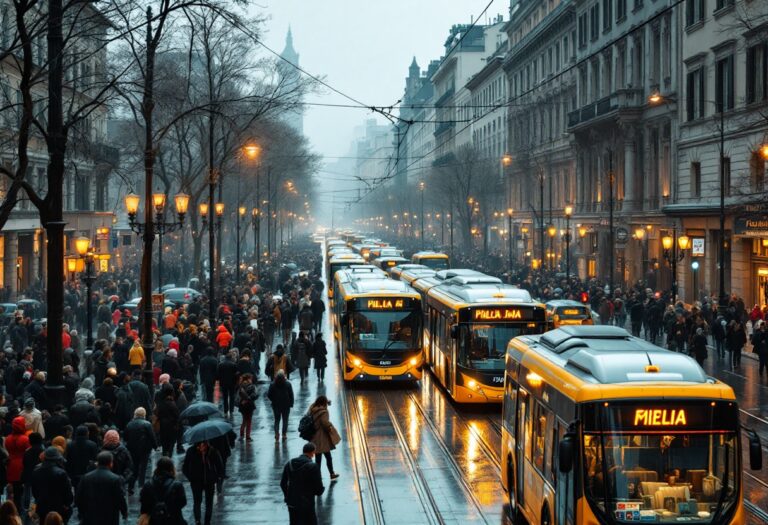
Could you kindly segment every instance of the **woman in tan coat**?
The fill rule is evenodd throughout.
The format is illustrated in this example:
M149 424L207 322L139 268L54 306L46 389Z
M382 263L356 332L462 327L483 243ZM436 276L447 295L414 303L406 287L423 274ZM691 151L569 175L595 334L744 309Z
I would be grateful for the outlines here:
M335 481L340 475L334 472L331 452L340 441L340 437L336 429L330 421L329 416L328 407L330 403L326 396L319 396L309 409L309 413L312 417L315 425L316 430L314 435L310 441L315 445L315 460L319 467L322 465L323 456L325 456L331 481Z

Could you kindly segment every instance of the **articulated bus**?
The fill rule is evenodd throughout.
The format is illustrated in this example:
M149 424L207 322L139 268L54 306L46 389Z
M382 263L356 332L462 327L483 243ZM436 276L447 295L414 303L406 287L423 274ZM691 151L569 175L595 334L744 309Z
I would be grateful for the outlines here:
M399 264L392 267L387 270L390 276L394 279L399 280L402 273L407 270L422 269L429 269L423 265L414 264L406 262L406 263Z
M351 267L337 272L334 281L334 299L331 306L334 329L344 381L416 381L421 379L424 360L421 346L422 336L422 318L421 298L412 288L402 282L391 279L379 269L369 264Z
M690 357L658 347L613 326L565 326L537 336L521 336L510 341L507 350L502 429L502 482L510 501L512 519L524 518L530 524L573 525L624 525L628 523L691 524L743 524L747 521L743 501L741 432L738 407L731 387L710 377ZM761 440L753 431L745 430L749 448L750 469L761 468Z
M426 292L426 307L425 336L427 360L435 376L455 401L462 403L501 403L503 395L504 359L508 341L518 335L543 333L546 329L546 315L544 305L533 301L529 292L510 285L502 284L499 279L475 272L476 275L455 276L429 288ZM430 278L413 283L417 289L422 282Z
M410 285L416 280L429 277L433 277L436 273L435 271L423 265L411 264L404 264L393 267L390 271L392 278L403 281Z

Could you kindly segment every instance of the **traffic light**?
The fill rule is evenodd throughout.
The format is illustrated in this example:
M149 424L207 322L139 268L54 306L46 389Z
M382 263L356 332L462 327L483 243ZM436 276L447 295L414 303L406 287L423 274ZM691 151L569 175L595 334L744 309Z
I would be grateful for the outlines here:
M579 299L581 303L585 304L589 303L589 296L588 292L584 291L583 290L580 294L580 295Z

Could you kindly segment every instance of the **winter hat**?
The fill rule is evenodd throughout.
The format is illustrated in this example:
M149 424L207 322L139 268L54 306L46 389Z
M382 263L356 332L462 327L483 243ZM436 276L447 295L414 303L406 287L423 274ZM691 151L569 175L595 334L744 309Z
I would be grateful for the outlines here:
M61 453L58 448L54 446L49 446L51 447L46 448L44 454L44 460L49 461L60 461L64 459Z
M119 445L120 441L120 437L118 432L114 429L106 432L104 436L103 441L104 446L115 446Z
M27 409L35 408L35 401L33 397L28 397L24 402L24 408Z
M159 375L159 384L161 384L161 385L169 382L170 380L170 375L166 373Z
M173 349L169 349L167 353L168 357L175 358L179 355L178 354L177 350Z

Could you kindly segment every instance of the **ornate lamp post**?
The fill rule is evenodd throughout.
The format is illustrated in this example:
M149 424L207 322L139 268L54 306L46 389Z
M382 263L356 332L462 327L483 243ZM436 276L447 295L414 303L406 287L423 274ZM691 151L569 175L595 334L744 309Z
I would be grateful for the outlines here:
M685 254L685 250L689 247L690 241L689 236L683 235L678 237L674 228L672 236L667 235L662 238L662 245L664 249L664 257L670 265L672 271L671 300L672 304L676 304L678 285L677 280L677 263L683 261ZM680 251L678 252L678 247Z
M507 220L508 228L507 226L508 234L508 265L509 279L510 283L512 282L513 260L513 240L512 219L514 211L511 207L507 209Z
M566 220L566 230L564 236L566 247L566 281L570 281L570 246L571 236L570 225L570 221L573 211L573 205L565 205L564 212Z
M86 287L86 332L86 350L92 350L93 346L92 315L92 286L96 279L94 271L94 253L90 251L91 243L89 237L80 237L75 240L75 248L78 255L84 262L84 271L81 279Z
M241 227L241 220L247 212L247 208L244 206L239 206L236 218L236 228L237 232L236 247L236 283L240 283L240 249L241 239L240 235ZM247 229L247 223L246 226Z
M260 259L261 255L260 250L260 218L261 214L259 208L255 207L252 210L252 219L254 231L254 239L256 262L256 273L257 279L260 278Z
M149 217L149 225L136 221L141 199L137 194L130 194L125 197L125 204L131 230L144 237L144 250L150 249L155 236L181 229L187 211L189 202L189 196L183 193L177 194L174 199L178 220L174 222L165 222L162 217L166 199L164 194L157 193L151 196L157 218L153 222L150 210L145 210L145 217ZM141 288L142 300L141 304L142 346L146 356L151 356L154 345L152 326L153 309L152 305L151 268L146 268L146 274L141 275ZM151 385L152 378L151 359L146 359L146 366L144 372L144 378L148 385ZM162 255L162 239L160 245L160 262Z
M556 262L554 256L554 239L557 232L557 228L553 224L549 224L547 228L547 233L550 239L550 249L547 255L547 262L549 270L555 272L556 270Z

